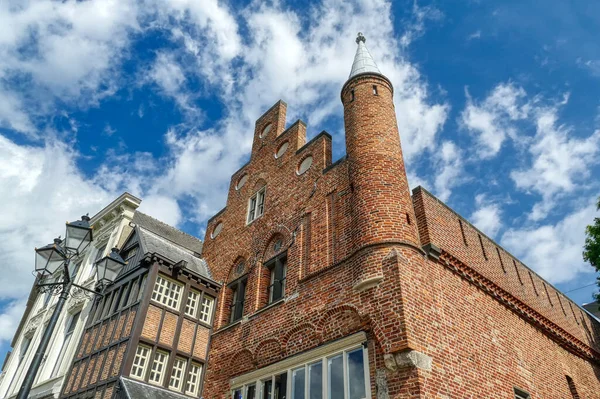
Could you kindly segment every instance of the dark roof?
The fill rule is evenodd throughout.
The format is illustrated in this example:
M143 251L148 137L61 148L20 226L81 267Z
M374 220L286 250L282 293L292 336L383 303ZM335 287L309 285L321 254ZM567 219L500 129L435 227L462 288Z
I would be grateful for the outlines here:
M176 244L199 254L201 254L203 244L201 240L183 232L152 217L137 211L136 211L132 220L134 224L142 227L147 230L152 232L165 239L171 241Z
M172 240L166 239L158 234L137 224L136 229L138 234L140 243L144 253L156 253L176 263L183 261L187 263L185 268L205 278L212 279L205 260L203 259L194 251L173 242Z
M599 301L596 301L582 305L583 308L597 318L600 318L600 305Z
M190 399L187 396L158 387L141 382L135 381L124 377L120 377L121 385L126 398L135 399Z

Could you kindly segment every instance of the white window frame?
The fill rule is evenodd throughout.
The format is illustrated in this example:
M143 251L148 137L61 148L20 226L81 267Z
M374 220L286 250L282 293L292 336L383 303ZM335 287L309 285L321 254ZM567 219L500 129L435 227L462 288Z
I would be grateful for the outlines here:
M256 192L249 200L248 203L247 220L247 224L249 224L263 215L264 213L266 194L266 186L264 186Z
M169 389L179 392L183 390L185 379L187 364L187 359L180 357L176 357L174 361L169 383ZM174 385L174 379L177 382Z
M200 292L192 289L189 289L185 307L185 314L193 318L197 318L199 299L201 295Z
M322 367L322 399L328 399L328 360L342 353L344 380L344 398L349 398L349 386L347 357L349 353L362 348L363 357L365 390L366 399L371 399L368 348L363 344L366 340L366 335L361 332L293 357L263 368L232 379L230 383L230 397L234 399L235 392L239 390L245 394L249 386L256 384L255 398L262 398L262 385L265 380L271 379L273 388L275 384L275 377L287 372L287 387L286 398L292 399L292 385L293 371L304 367L305 396L308 391L309 367L321 361Z
M131 378L143 381L145 377L148 367L149 360L152 350L152 348L146 345L139 344L136 349L136 351L130 373ZM141 375L137 375L137 370L141 370ZM143 359L143 363L141 365L139 364Z
M161 350L156 350L154 354L152 364L149 375L148 382L152 384L161 386L163 384L165 373L166 368L168 364L169 357L169 353L165 351Z
M183 288L183 285L173 280L167 278L161 275L158 275L154 286L151 299L154 301L174 310L179 311Z
M212 312L215 300L212 296L204 295L201 300L199 316L199 320L208 324L211 324Z
M188 374L188 378L185 382L185 394L188 395L197 396L199 391L202 373L203 369L203 364L195 362L191 362ZM192 377L196 378L192 383Z
M50 377L50 378L54 378L60 373L65 356L78 323L81 318L81 310L80 310L73 313L69 313L65 325L65 329L63 342Z

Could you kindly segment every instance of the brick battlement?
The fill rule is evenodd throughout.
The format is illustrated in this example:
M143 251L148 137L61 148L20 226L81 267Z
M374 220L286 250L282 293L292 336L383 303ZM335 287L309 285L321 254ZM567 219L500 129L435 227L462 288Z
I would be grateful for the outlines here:
M418 187L413 190L413 200L417 217L420 237L423 245L432 244L471 268L479 274L519 300L537 314L561 329L577 340L593 349L597 357L600 353L600 343L594 340L600 333L600 323L557 289L532 270L523 264L519 260L449 207L422 187Z

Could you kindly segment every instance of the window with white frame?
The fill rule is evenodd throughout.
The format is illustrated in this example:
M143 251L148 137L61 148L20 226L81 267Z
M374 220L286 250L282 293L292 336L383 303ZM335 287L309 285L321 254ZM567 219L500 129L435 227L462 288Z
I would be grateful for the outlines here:
M69 317L65 326L65 333L63 343L52 372L51 377L52 378L58 375L59 372L72 337L75 328L79 319L81 311L69 316Z
M151 299L175 310L179 310L179 306L181 294L183 287L182 285L158 275L153 291Z
M264 209L265 195L266 187L262 187L259 191L252 196L249 201L247 220L247 223L250 223L259 217L264 213Z
M202 365L198 363L191 363L187 381L185 393L189 395L197 396L199 391L200 379L202 371Z
M162 385L169 356L167 352L157 350L154 355L154 357L149 377L149 382L158 385Z
M260 376L260 370L251 373L250 380L232 390L232 399L255 399L259 398L272 399L371 399L369 382L368 357L366 348L362 345L354 345L346 349L334 351L326 356L309 359L309 355L303 357L303 361L298 364L287 362L284 369L276 371L270 367L272 373ZM244 375L237 378L244 381Z
M177 357L174 362L169 384L169 388L176 391L181 392L183 385L183 379L185 374L185 370L187 363L184 358Z
M210 297L211 296L204 295L202 299L202 303L199 316L199 319L204 322L210 324L211 320L213 306L214 302L214 298Z
M191 317L196 317L197 313L198 303L200 295L200 293L194 290L189 290L185 310L185 314Z
M142 345L138 345L131 370L130 376L135 379L144 380L148 363L149 356L152 348Z

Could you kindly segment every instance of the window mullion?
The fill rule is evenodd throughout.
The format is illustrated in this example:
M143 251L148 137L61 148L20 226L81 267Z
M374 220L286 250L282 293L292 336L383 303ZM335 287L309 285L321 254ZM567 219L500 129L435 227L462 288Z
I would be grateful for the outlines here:
M345 399L349 399L349 379L348 372L347 357L347 353L345 350L342 354L343 364L343 375L344 385L343 383L344 389L344 397Z
M327 378L329 373L328 366L327 357L323 357L322 362L322 398L325 399L329 399L328 396L327 387L328 382Z

